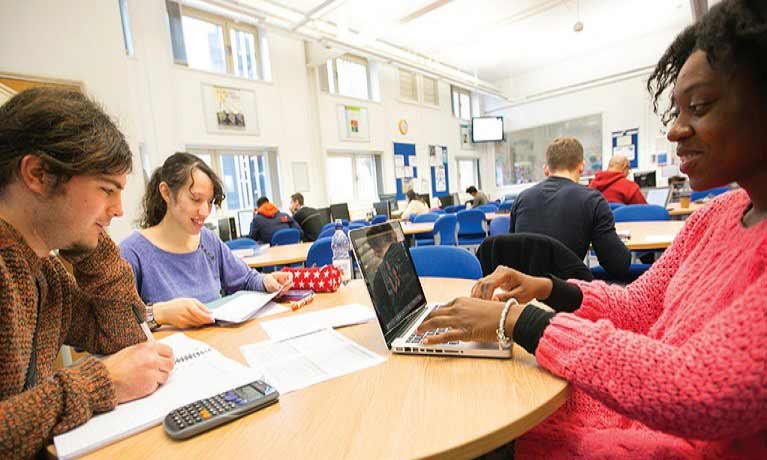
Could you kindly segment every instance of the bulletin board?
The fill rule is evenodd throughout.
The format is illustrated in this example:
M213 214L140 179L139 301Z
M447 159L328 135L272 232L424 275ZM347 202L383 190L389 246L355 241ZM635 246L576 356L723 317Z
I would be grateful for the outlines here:
M631 170L632 169L638 168L638 128L628 130L612 132L612 155L620 154L626 157L629 161Z
M406 191L416 185L414 179L418 177L417 173L415 144L396 143L395 141L394 146L395 180L396 186L396 194L397 200L404 200Z
M436 197L449 195L448 155L446 146L430 145L428 146L429 162L431 173L431 195Z

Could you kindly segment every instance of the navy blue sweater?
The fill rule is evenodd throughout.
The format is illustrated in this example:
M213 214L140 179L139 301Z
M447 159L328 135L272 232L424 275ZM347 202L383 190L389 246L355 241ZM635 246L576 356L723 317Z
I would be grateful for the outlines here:
M511 211L510 232L528 232L548 235L562 242L580 258L584 258L591 244L600 263L610 275L619 279L624 278L628 273L631 257L630 252L616 234L613 215L606 200L598 191L576 183L566 178L551 176L540 183L522 192L515 201Z

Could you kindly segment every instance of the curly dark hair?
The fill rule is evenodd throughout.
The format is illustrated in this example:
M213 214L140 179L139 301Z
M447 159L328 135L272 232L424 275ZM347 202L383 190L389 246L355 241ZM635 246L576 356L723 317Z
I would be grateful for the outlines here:
M18 93L0 107L0 192L17 176L22 158L29 154L39 156L44 162L45 168L54 180L53 189L75 176L86 175L129 173L132 168L132 155L124 136L115 123L98 104L77 89L53 87L35 87Z
M653 98L653 106L655 113L659 113L659 102L664 92L675 84L680 70L691 54L698 49L704 52L711 67L730 75L743 70L752 74L757 88L762 97L763 101L767 101L767 3L763 0L724 0L716 5L695 24L688 27L676 37L659 61L647 82L647 88ZM675 118L676 109L673 99L670 94L670 104L661 114L663 124L667 124Z
M196 168L206 174L213 183L214 193L213 201L216 206L220 206L225 198L222 181L216 174L203 160L196 156L185 152L177 152L167 158L163 164L154 171L146 189L143 199L143 211L138 221L140 228L148 228L160 224L167 211L167 205L160 192L159 187L163 181L167 184L174 197L186 182L187 178L191 178L190 190L194 183L193 173Z

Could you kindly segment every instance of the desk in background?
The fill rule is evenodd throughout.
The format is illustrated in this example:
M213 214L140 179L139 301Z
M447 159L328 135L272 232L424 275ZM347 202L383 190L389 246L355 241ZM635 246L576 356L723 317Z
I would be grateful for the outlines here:
M639 222L624 222L616 223L616 230L621 232L628 231L630 238L624 242L629 250L657 250L666 249L684 226L684 221L641 221Z
M261 251L258 255L246 257L242 258L250 268L259 268L280 265L287 265L295 263L303 263L306 261L309 249L312 245L311 241L294 244L277 246L271 246Z
M693 202L686 208L681 208L679 203L678 202L674 203L668 203L667 209L672 218L683 218L704 207L706 203L697 203Z
M520 436L550 415L566 401L569 392L567 382L538 367L534 358L516 345L511 360L394 355L387 350L377 321L337 330L371 350L389 358L383 364L282 396L279 403L186 441L172 441L159 426L89 454L86 459L120 458L124 460L147 459L173 460L214 456L218 458L323 458L346 459L411 458L472 458L492 450ZM265 334L255 319L238 326L224 328L208 327L184 331L190 337L207 342L227 356L244 363L238 346L266 339ZM364 282L357 280L333 294L316 294L314 303L299 312L325 308L355 302L371 306ZM473 280L423 278L422 282L429 301L438 301L469 293ZM157 332L159 338L175 331Z

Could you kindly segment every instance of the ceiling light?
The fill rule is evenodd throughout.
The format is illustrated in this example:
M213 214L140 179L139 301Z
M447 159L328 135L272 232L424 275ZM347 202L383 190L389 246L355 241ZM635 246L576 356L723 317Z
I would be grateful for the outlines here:
M577 20L575 24L573 25L573 29L575 33L581 32L584 28L584 24L581 22L580 17L580 0L576 0L577 6Z

